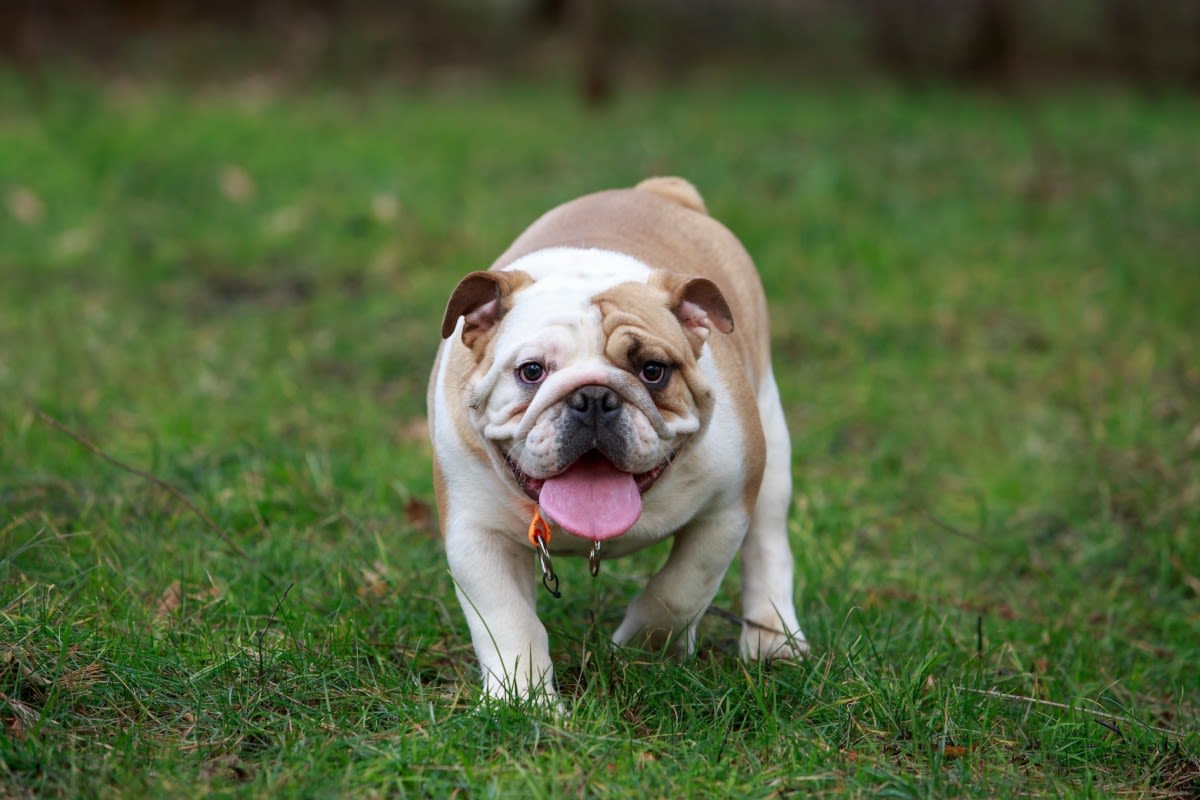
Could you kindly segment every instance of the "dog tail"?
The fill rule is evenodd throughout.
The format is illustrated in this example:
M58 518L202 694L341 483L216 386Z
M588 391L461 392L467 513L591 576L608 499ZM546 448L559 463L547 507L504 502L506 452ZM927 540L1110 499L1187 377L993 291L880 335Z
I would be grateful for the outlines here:
M703 199L697 189L688 181L679 177L652 177L642 181L636 185L635 189L652 193L686 208L702 213L707 214L707 210Z

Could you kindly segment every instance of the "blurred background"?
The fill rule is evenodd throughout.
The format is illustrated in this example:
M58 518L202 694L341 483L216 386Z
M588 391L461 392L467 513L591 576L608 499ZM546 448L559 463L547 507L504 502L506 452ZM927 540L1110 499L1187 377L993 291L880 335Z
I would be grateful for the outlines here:
M1048 80L1120 80L1148 90L1173 86L1200 89L1200 4L1192 0L401 0L7 0L0 8L0 57L24 71L68 63L105 67L148 67L159 73L214 78L258 70L275 81L359 81L380 76L415 84L475 77L568 71L583 101L600 104L623 86L653 77L694 78L723 67L756 68L779 78L819 81L880 74L905 81L949 81L1001 86Z

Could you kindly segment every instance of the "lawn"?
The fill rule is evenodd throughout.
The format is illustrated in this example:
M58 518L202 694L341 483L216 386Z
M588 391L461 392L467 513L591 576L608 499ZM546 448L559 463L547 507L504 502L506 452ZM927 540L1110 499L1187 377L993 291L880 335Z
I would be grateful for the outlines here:
M438 93L390 88L279 90L258 82L189 88L146 80L53 77L37 86L0 74L0 752L0 796L458 797L1069 796L1196 797L1200 792L1200 110L1190 98L1064 89L1018 98L944 90L796 89L733 80L709 87L631 89L604 113L587 113L557 84L451 84ZM664 551L610 563L592 580L584 563L559 563L564 598L539 597L569 714L480 704L475 663L433 522L423 392L445 299L461 273L486 266L535 215L568 197L664 173L687 175L757 259L771 300L776 370L793 433L798 609L815 653L806 663L744 666L734 657L738 627L717 613L703 621L699 655L683 664L605 646L624 606ZM715 605L737 614L735 569Z

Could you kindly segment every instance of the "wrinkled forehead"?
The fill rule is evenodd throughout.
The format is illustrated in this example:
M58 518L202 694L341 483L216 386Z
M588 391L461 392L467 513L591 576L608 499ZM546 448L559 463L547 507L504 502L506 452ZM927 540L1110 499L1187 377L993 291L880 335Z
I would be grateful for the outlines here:
M652 274L651 268L632 257L611 251L595 249L553 248L532 253L513 262L505 269L520 270L534 278L534 283L515 293L513 306L507 314L498 345L498 352L510 351L532 338L547 336L553 339L564 337L582 339L599 334L600 313L593 301L596 296L615 285L631 282L646 282Z

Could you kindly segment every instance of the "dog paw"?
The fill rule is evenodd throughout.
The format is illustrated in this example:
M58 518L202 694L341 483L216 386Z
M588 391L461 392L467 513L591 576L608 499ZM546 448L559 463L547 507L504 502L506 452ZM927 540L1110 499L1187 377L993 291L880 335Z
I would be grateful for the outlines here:
M743 659L752 661L777 659L796 660L803 658L809 653L810 648L802 633L797 629L789 633L784 633L773 627L762 626L751 622L743 625L739 643L739 650Z
M631 635L619 631L614 636L613 643L618 646L664 655L669 658L683 659L695 652L696 640L695 626L687 625L683 631L677 632L665 627L653 627L641 629Z
M483 694L477 698L473 711L478 715L489 718L505 715L515 710L529 717L559 722L570 718L571 712L568 706L558 694L553 692L539 692L525 696L514 695L500 696L489 694Z

